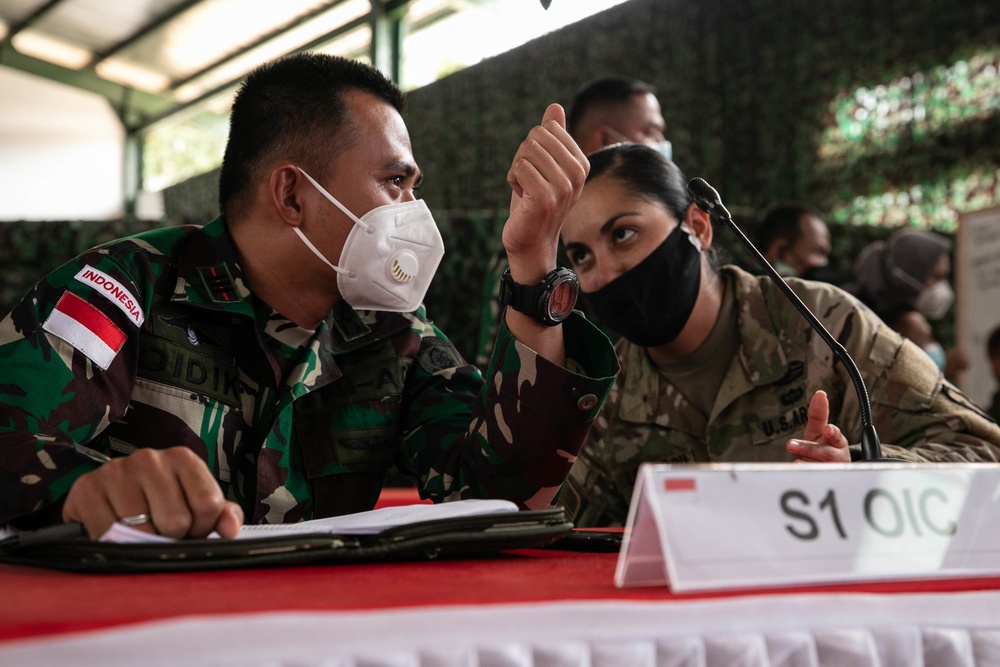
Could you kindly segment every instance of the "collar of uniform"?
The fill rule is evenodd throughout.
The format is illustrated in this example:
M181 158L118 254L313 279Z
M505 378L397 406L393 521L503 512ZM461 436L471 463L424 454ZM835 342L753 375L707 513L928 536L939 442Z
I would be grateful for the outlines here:
M741 338L738 353L748 382L754 386L769 385L783 377L787 371L787 359L780 339L774 328L768 305L764 298L761 281L771 284L768 276L754 276L735 266L727 266L722 269L723 273L731 277L734 282L739 313L738 318ZM784 295L779 293L778 298L784 300Z
M619 353L623 360L621 396L618 415L623 421L635 423L652 423L694 434L705 432L705 420L690 404L680 391L665 380L649 357L646 349L623 340ZM779 339L775 331L757 278L734 266L726 266L721 271L730 277L735 287L740 335L738 354L747 385L733 381L732 369L724 383L727 389L743 394L749 386L769 385L784 376L787 371L787 361ZM729 396L722 401L716 401L716 408L731 401Z
M238 254L221 215L195 233L181 248L178 258L178 279L171 299L176 302L184 302L205 309L239 313L254 317L253 308L249 301L251 294L243 279L242 271L237 260Z
M327 320L331 334L331 346L334 354L354 350L374 340L384 338L411 326L413 319L423 316L423 306L414 314L365 310L359 311L352 308L345 300L341 299L332 308Z
M678 389L665 380L645 348L624 339L618 349L622 367L620 376L623 380L619 395L618 418L625 422L639 424L654 424L680 431L699 437L704 434L707 420L688 401Z

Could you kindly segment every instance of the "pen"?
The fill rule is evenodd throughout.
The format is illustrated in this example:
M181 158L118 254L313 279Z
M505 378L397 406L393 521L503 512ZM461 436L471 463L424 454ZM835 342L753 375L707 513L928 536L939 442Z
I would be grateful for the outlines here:
M109 462L111 458L103 453L93 449L77 443L73 443L73 450L78 454L100 464Z
M15 548L49 543L86 536L88 532L80 522L69 522L41 528L36 530L22 531L14 535L0 540L0 548Z

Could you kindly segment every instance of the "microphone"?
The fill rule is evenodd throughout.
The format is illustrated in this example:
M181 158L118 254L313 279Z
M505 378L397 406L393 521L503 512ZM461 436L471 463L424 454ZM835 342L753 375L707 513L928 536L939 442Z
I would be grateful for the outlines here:
M688 182L688 191L697 206L707 213L713 220L721 222L727 226L786 297L797 309L830 348L838 360L843 364L851 379L859 400L862 424L861 443L862 460L867 461L891 460L882 457L879 439L872 422L871 405L863 379L854 361L843 346L835 339L738 227L723 204L717 191L702 178L694 178Z

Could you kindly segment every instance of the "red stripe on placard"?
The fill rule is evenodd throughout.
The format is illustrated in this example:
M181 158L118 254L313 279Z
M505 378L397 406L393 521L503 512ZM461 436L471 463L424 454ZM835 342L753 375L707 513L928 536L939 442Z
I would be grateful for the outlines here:
M65 292L56 305L55 309L78 322L102 340L112 350L116 351L120 349L127 337L104 313L78 296L70 292Z
M696 482L694 478L674 478L670 479L666 479L664 483L666 491L692 491L696 490Z

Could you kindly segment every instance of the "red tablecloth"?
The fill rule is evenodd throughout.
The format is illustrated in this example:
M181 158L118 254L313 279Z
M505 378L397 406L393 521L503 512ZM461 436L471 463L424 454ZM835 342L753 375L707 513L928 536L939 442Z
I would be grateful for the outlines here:
M546 549L515 551L495 558L318 566L182 573L111 575L76 574L0 564L0 587L5 602L0 606L0 640L116 625L195 614L218 614L288 610L355 610L426 606L573 600L677 600L727 598L759 594L759 591L677 595L664 588L616 589L612 583L617 554L572 552ZM822 591L831 593L862 592L889 593L1000 590L1000 579L964 579L788 589L780 592L787 594Z
M509 655L494 664L522 664L516 656L538 650L539 628L543 638L558 637L569 658L555 664L617 664L631 649L648 657L632 664L658 664L657 651L696 651L701 661L668 664L712 664L711 655L763 655L767 660L737 664L784 664L773 657L803 650L813 659L788 665L862 664L856 656L882 656L871 664L902 665L919 658L926 664L971 665L1000 663L1000 578L881 583L677 595L664 588L615 589L612 579L618 554L539 549L508 552L489 558L327 565L185 573L112 575L77 574L0 564L0 659L27 660L29 664L65 664L67 654L78 664L104 665L111 654L123 665L150 647L162 664L217 664L217 632L243 633L241 651L267 665L299 655L305 664L324 664L329 654L354 641L344 664L381 646L381 635L402 625L411 629L407 640L418 653L425 642L444 643L458 665L484 659L476 630L485 626L482 643L510 638ZM639 632L645 644L578 646L596 629L615 640ZM403 490L385 495L382 506L413 501L414 491ZM840 662L826 659L846 646L861 647ZM284 626L284 636L268 632L276 623ZM981 658L995 648L996 663ZM944 653L925 650L940 644L948 648ZM180 635L185 652L176 654Z

